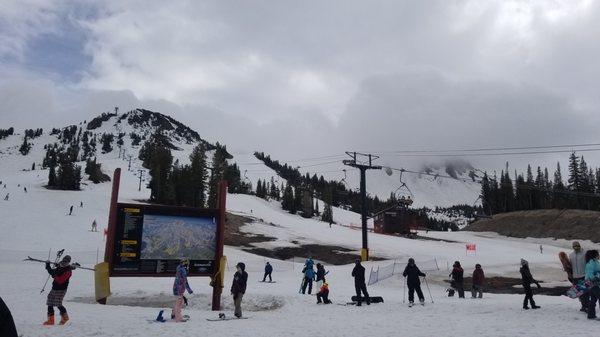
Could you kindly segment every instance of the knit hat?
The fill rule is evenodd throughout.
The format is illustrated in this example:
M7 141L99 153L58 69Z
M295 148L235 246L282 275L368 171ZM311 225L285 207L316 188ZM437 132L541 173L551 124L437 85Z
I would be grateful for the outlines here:
M408 264L415 264L415 262L414 258L409 258L408 260Z
M65 266L69 265L71 261L71 257L69 255L65 255L60 262L59 265L64 267Z
M528 265L528 261L522 258L521 259L521 265L523 266Z

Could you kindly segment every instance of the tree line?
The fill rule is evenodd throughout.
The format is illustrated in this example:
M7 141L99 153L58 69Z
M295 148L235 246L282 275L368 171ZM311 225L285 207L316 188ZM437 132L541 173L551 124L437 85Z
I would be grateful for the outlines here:
M548 169L538 166L535 172L529 164L525 174L514 172L512 179L509 173L508 162L498 177L496 173L490 176L485 172L481 182L481 198L483 210L489 215L500 213L523 210L548 209L567 209L600 210L600 168L589 167L583 156L577 156L575 152L570 154L568 164L568 177L565 183L560 163L558 163L551 176Z

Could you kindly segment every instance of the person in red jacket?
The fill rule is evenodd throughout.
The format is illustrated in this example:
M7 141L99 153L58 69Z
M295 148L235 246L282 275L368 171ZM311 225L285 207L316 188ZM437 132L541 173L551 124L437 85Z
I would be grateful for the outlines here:
M50 261L46 261L46 269L52 278L53 278L52 289L48 294L46 303L48 311L47 310L48 319L42 325L54 325L54 306L58 307L61 315L60 325L64 325L69 319L66 308L63 306L62 302L66 294L72 272L76 268L76 264L70 265L71 259L70 255L65 255L56 268L51 268Z
M329 293L328 283L324 282L319 291L316 295L317 297L317 304L323 303L326 304L330 304L332 303L329 299L328 297Z
M473 273L472 280L472 298L482 298L482 290L485 282L485 278L484 273L480 264L476 264L475 269Z

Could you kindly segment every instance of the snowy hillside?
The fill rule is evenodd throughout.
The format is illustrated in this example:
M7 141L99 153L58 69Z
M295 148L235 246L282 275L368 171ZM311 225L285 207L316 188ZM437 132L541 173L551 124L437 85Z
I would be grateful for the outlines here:
M431 240L416 240L369 233L371 255L386 260L364 263L368 273L396 261L403 265L408 257L414 257L426 272L431 298L425 287L426 307L407 308L404 299L404 280L399 274L369 287L370 295L384 297L385 303L362 307L335 305L316 305L314 296L298 294L303 256L284 261L249 253L241 247L228 246L225 250L229 265L225 275L227 288L230 284L235 263L241 261L246 263L249 274L248 289L243 301L244 314L249 320L212 323L205 320L217 316L209 307L211 290L208 278L192 278L189 283L195 292L189 296L190 304L184 312L192 317L188 323L149 323L160 309L168 309L173 303L172 278L112 278L111 283L113 295L105 307L94 303L94 278L89 271L75 270L65 301L71 320L66 327L41 327L46 315L45 298L47 291L39 294L47 275L42 264L22 261L28 255L45 259L63 248L77 261L90 267L103 257L105 243L102 231L106 226L111 184L84 182L81 191L57 191L44 188L49 171L38 169L44 153L43 145L58 141L56 135L44 135L32 140L33 148L26 157L17 152L22 136L11 136L0 141L0 179L7 187L0 186L1 197L9 193L9 200L0 203L0 295L11 309L19 331L24 336L118 336L149 337L170 335L193 336L303 336L307 335L346 336L395 336L406 332L414 336L562 336L578 330L582 336L595 336L594 329L581 326L597 322L584 322L576 301L562 297L535 295L541 310L524 312L521 308L522 294L484 294L484 300L448 298L445 292L448 266L460 259L465 269L465 277L470 274L475 263L482 263L486 276L518 277L518 265L521 258L529 259L534 276L546 287L566 284L566 278L556 257L558 252L568 250L571 242L548 239L513 239L489 233L457 232L439 232L419 233ZM340 223L333 226L315 219L306 219L284 212L278 203L246 195L228 194L228 212L249 217L252 221L242 226L241 231L248 235L266 235L274 240L251 244L257 248L271 250L302 245L344 248L356 256L361 246L361 231L350 226L361 222L358 214L334 208L334 218ZM98 155L104 171L110 173L119 166L122 170L120 201L137 201L150 197L145 185L138 191L138 161L134 160L132 170L128 171L128 156L119 159L118 150ZM326 265L333 303L345 304L355 292L350 273L353 265ZM120 125L111 119L93 131L99 134L115 130L128 133L135 129L135 124ZM275 283L259 283L265 261L273 263ZM190 146L187 136L178 135L173 144L182 149L177 155L183 161ZM249 171L261 165L246 165L248 179L270 179L269 172ZM223 312L232 316L232 299L225 290L223 298ZM477 254L465 254L465 243L477 244ZM123 147L127 154L133 154L136 148L128 140ZM93 219L99 223L99 232L90 232ZM584 241L585 249L599 246ZM67 215L70 205L74 205L73 215ZM32 161L39 164L31 171ZM539 250L540 243L544 246L542 255ZM538 323L533 330L531 322Z

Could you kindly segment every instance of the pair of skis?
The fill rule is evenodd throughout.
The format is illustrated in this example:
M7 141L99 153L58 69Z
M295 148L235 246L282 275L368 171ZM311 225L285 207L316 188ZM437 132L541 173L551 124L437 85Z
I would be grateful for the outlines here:
M79 263L75 262L70 265L78 269L83 269L92 271L96 271L95 270L94 268L85 267L80 265ZM33 258L29 256L27 258L22 261L29 261L45 263L49 261L45 260L44 260ZM55 266L60 264L58 262L60 255L55 262L50 261L50 264ZM58 252L62 252L65 250L62 250Z

